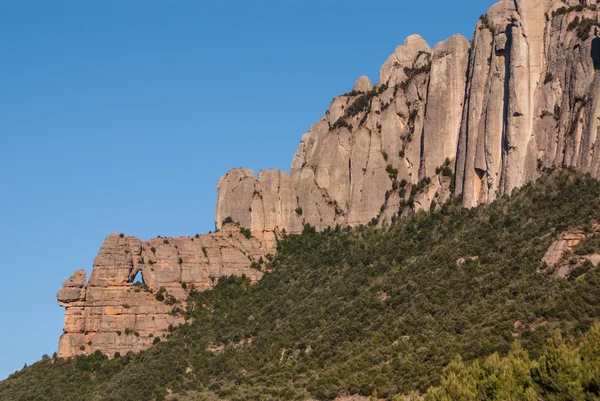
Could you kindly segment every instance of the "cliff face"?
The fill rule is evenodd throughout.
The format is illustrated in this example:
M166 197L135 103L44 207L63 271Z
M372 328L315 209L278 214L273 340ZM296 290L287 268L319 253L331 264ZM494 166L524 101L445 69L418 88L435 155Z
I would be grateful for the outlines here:
M64 333L59 341L58 357L65 357L93 353L96 349L112 357L116 351L123 355L129 351L137 352L151 345L156 339L164 336L170 325L176 326L184 321L180 314L185 308L185 299L192 288L202 290L211 288L221 276L240 275L244 274L255 282L262 277L261 271L249 267L252 262L257 262L268 253L275 253L263 240L256 237L246 238L237 225L229 224L217 233L194 237L158 238L143 242L134 237L114 234L108 236L96 256L90 280L86 283L85 270L76 271L72 277L64 282L57 296L60 305L66 307ZM133 283L139 272L142 276L144 285Z
M257 179L250 169L234 169L220 179L215 220L219 232L193 238L155 239L145 242L133 237L110 235L99 251L89 283L81 270L65 283L58 295L59 304L66 307L65 332L60 341L59 356L70 356L100 350L109 355L146 348L172 326L183 322L176 308L182 308L191 285L200 290L211 288L216 277L245 274L255 281L260 279L261 272L248 266L275 250L277 233L284 230L289 233L300 232L306 223L320 230L332 225L351 226L370 223L384 224L404 214L438 206L453 195L460 196L464 205L470 207L491 201L536 178L544 167L572 167L600 178L600 146L595 146L600 133L600 50L600 6L587 1L539 0L500 0L478 21L472 42L457 34L432 48L418 35L409 36L382 65L378 84L373 85L367 77L359 78L351 91L334 99L326 113L301 139L289 173L274 170L260 171ZM134 286L134 277L141 269L146 287Z
M298 231L305 222L319 229L338 224L352 226L377 221L381 224L412 210L426 209L445 201L454 191L468 207L491 201L536 178L543 167L571 167L600 176L599 150L595 146L600 126L600 64L600 40L595 32L600 25L599 6L588 1L536 0L503 0L490 8L477 24L472 43L458 34L432 48L418 35L410 36L388 59L381 68L379 82L373 86L367 77L360 77L352 91L333 100L325 115L302 138L289 175L284 172L261 172L257 181L250 170L233 170L221 179L216 216L217 227L228 216L252 229ZM269 197L260 197L261 188L265 186L265 174L277 178L277 185L269 185Z
M456 167L457 177L456 192L463 195L463 203L468 206L490 201L535 178L540 168L553 166L574 168L589 172L597 177L599 161L594 146L598 132L600 76L594 69L592 50L595 28L600 25L597 5L566 4L561 1L521 1L514 2L506 1L500 2L489 10L486 18L478 23L472 48L466 106L464 110L461 137L457 151L458 161Z

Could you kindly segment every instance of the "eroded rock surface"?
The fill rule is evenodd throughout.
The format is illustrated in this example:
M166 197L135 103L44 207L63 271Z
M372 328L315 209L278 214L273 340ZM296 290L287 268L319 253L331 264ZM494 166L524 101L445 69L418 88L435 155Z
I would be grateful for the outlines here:
M562 233L550 246L543 258L539 271L549 274L555 277L564 279L569 278L572 272L578 269L588 261L594 268L600 264L600 255L595 248L575 250L584 240L600 236L600 225L594 224L591 230L585 231L574 231Z
M144 242L134 237L115 234L107 236L96 257L90 279L86 284L84 271L78 269L70 279L65 281L57 296L60 305L66 307L64 333L59 341L58 357L65 357L93 353L96 349L112 357L117 352L123 355L129 351L136 352L146 348L165 335L170 325L176 326L184 321L175 308L184 309L186 296L191 288L202 290L211 288L222 276L245 275L255 282L262 278L262 272L249 266L267 254L276 251L261 239L253 236L248 239L235 224L227 224L217 233L193 237L165 238L155 238ZM141 272L144 285L134 283L134 278Z
M464 205L470 207L489 202L538 177L543 168L572 167L600 177L600 148L596 143L600 129L600 74L596 71L600 23L600 6L589 2L553 0L502 0L490 8L477 24L472 42L457 34L432 48L418 35L409 36L382 65L378 83L372 85L368 78L360 77L351 91L334 99L326 113L302 138L289 174L277 172L284 185L272 189L276 200L256 200L262 184L250 170L234 170L224 177L219 187L217 224L228 216L254 230L277 229L295 233L306 222L318 229L336 225L351 226L376 222L382 224L404 214L437 206L447 200L452 192L461 197Z

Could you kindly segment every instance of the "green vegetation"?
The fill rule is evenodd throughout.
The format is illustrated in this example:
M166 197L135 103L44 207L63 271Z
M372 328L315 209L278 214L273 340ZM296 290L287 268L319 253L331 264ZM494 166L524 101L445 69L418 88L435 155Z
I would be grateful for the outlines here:
M447 177L453 177L453 172L451 168L450 167L450 159L446 158L443 165L436 168L435 173L438 174L442 173L442 176Z
M527 401L546 400L551 401L574 400L597 400L600 395L600 325L596 323L585 336L578 346L569 345L559 333L554 333L548 340L538 360L531 361L527 352L516 341L512 346L507 357L501 358L497 352L482 361L465 364L459 356L444 369L440 386L429 390L425 397L425 401L478 400L520 400Z
M462 209L457 201L444 204L436 212L412 214L383 229L362 226L351 229L328 229L319 233L307 225L302 235L288 236L279 243L277 256L265 262L265 277L255 286L245 277L220 278L212 291L199 292L191 287L183 326L170 329L169 335L147 351L110 360L98 354L66 360L44 359L0 382L0 400L231 400L329 400L341 394L357 394L389 399L415 391L426 395L428 400L527 400L531 395L545 401L598 399L600 341L597 326L588 330L600 316L600 270L592 267L573 280L559 280L537 272L544 253L562 231L588 227L600 220L600 182L562 170L493 203L472 209ZM591 241L582 247L596 247Z
M567 28L568 31L576 30L576 35L577 33L578 38L584 41L590 37L591 31L593 27L600 27L600 23L595 19L587 18L580 19L577 15L569 24Z
M330 127L330 131L338 128L342 128L344 127L351 131L352 131L353 127L352 125L348 123L345 117L341 117Z
M345 114L346 117L353 117L357 115L362 112L370 110L370 105L371 101L378 93L376 88L375 88L354 100L354 102L346 109Z
M584 41L590 37L591 31L593 27L600 27L600 23L596 20L589 18L583 18L579 23L577 27L577 37Z
M163 302L165 299L166 288L161 286L157 292L155 296L156 300L160 302Z
M587 5L583 4L578 4L576 5L567 7L563 6L552 12L552 17L554 17L568 14L575 11L575 12L579 12L583 11L587 8L593 11L594 11L598 8L596 4L591 4Z
M335 129L344 127L352 131L353 129L352 124L348 123L347 119L354 117L364 112L370 112L372 99L378 95L379 95L389 88L387 84L383 84L367 92L362 92L354 91L347 93L341 96L358 96L346 109L343 116L337 119L330 127L330 131ZM366 114L359 124L360 125L365 124L367 116Z
M397 179L398 171L398 169L394 168L392 164L388 164L386 168L386 172L387 172L391 180L393 180Z
M487 29L494 33L494 30L490 23L489 19L488 19L487 15L481 15L480 17L481 25L479 26L479 30Z
M252 234L250 229L242 227L240 227L240 232L246 239L250 239L252 238Z
M600 27L600 24L596 19L576 16L567 26L568 31L576 30L577 37L583 41L587 40L590 36L593 27ZM583 4L576 4L578 5L567 7L561 7L552 13L552 17L562 16L574 12L579 12L583 11L587 8L593 11L597 11L597 4L591 4L587 5Z
M428 74L431 70L432 64L430 60L428 62L418 67L411 68L407 67L404 68L404 72L407 77L406 81L402 82L400 85L401 89L406 90L409 86L413 79L415 79L418 75L423 74ZM429 59L431 55L429 53L425 53L429 56Z
M362 91L353 90L351 91L346 93L341 96L351 97L358 96L363 94L366 92Z

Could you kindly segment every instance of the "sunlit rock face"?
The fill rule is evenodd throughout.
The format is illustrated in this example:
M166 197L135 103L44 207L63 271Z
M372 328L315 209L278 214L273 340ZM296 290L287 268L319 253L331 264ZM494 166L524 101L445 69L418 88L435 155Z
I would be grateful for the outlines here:
M190 289L204 290L212 288L221 276L245 275L255 282L262 278L262 272L249 266L275 250L271 248L260 238L254 237L247 238L236 224L227 224L217 233L193 237L157 238L144 242L134 237L114 234L108 236L97 254L90 279L86 282L85 271L78 269L70 279L65 281L57 296L60 305L66 307L64 333L59 341L58 357L67 357L92 353L97 350L112 357L117 352L123 355L130 351L137 352L150 346L158 338L164 337L170 325L176 326L184 321L176 308L185 309L185 301ZM144 285L134 285L135 276L142 276Z
M275 191L279 207L260 207L258 213L249 203L262 204L249 194L262 184L251 171L246 173L247 187L240 185L234 190L236 172L232 171L223 179L229 183L219 187L217 224L227 215L255 229L298 231L299 226L307 223L319 229L334 225L351 226L376 222L383 224L403 214L438 206L454 192L467 207L489 202L538 177L542 169L550 167L570 167L600 176L599 147L595 146L600 127L600 78L597 72L600 64L599 5L559 0L502 0L491 7L477 24L472 42L457 34L431 48L419 35L411 35L381 66L379 83L372 85L367 77L360 77L351 91L334 99L326 113L302 138L288 178L285 172L278 173L286 182ZM267 209L274 211L273 218L268 217ZM277 193L283 189L288 196Z
M478 24L472 46L468 85L456 166L456 193L462 196L465 206L474 206L483 202L489 202L536 178L544 167L572 167L598 176L598 155L595 146L599 125L599 79L593 62L594 24L598 25L599 12L596 5L582 5L577 2L520 0L513 2L506 0L493 6Z

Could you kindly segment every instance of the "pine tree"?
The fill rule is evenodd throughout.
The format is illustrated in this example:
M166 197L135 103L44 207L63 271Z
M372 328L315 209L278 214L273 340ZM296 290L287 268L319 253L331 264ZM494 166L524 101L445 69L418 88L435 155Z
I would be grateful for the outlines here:
M600 324L596 322L590 329L581 345L580 350L582 365L582 378L583 386L587 394L587 399L591 400L600 398Z
M560 333L556 332L548 339L548 343L539 359L537 367L533 369L533 373L534 379L538 385L543 399L549 401L581 401L585 400L583 388L581 384L582 380L582 369L579 351L568 346L565 342Z

